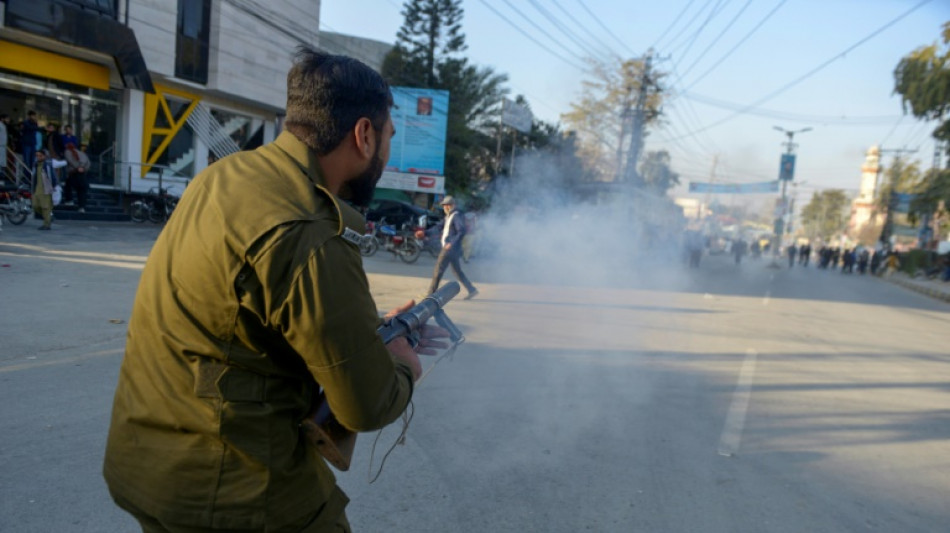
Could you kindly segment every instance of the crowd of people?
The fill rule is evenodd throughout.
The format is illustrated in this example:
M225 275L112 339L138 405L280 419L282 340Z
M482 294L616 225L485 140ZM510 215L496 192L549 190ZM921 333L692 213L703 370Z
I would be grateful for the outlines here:
M60 125L50 120L40 127L35 110L29 110L21 121L13 125L10 115L0 112L0 147L4 153L3 179L15 182L26 180L32 184L33 194L39 197L39 201L34 203L34 209L44 217L44 225L39 229L49 229L45 207L48 202L50 211L54 204L74 205L81 214L85 212L89 187L88 173L92 164L86 152L87 146L78 139L70 124ZM15 163L17 156L22 162L22 166Z

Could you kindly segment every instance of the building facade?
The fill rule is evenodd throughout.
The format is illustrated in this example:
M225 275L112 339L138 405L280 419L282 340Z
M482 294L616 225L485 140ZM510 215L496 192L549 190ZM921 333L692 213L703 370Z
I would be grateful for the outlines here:
M319 47L319 0L286 0L276 3L254 0L6 0L0 3L0 112L10 114L14 132L31 109L40 124L71 125L80 142L85 145L95 167L91 177L94 185L137 191L149 190L161 174L165 185L185 182L215 159L241 149L251 149L273 140L278 132L286 99L286 75L299 42ZM13 149L18 152L26 141L14 133Z

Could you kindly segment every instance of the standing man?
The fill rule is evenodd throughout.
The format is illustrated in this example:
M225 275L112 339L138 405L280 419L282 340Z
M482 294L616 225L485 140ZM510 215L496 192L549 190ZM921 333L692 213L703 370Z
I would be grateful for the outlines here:
M209 531L316 532L350 530L344 511L347 502L326 462L306 439L300 424L312 414L321 388L338 421L352 431L376 430L399 418L407 406L422 368L417 354L402 337L385 346L376 332L379 320L357 246L366 221L344 199L362 206L369 202L387 160L394 130L389 111L393 103L389 87L380 75L359 61L300 47L288 76L285 131L273 142L253 151L238 152L204 170L192 181L154 246L143 271L129 323L125 355L119 374L105 456L104 475L112 497L149 532Z
M461 268L460 261L462 254L462 238L464 237L466 228L464 214L457 209L455 200L451 195L447 195L440 203L446 215L442 222L430 229L430 238L435 235L441 235L442 248L438 257L431 282L427 294L432 294L438 289L442 277L447 267L451 266L456 277L468 292L464 299L469 300L478 295L479 291L469 280ZM417 237L422 238L422 231L417 232Z
M85 208L88 189L89 187L87 173L91 164L89 159L85 152L78 150L72 142L67 142L65 146L65 159L68 164L66 185L63 199L65 205L72 205L72 200L74 189L77 197L78 213L85 213Z
M21 147L24 163L28 169L33 169L36 162L36 155L39 144L37 140L40 129L36 119L36 113L31 110L27 112L27 119L22 123L21 138Z
M48 151L44 149L35 153L34 185L32 200L34 211L41 215L43 223L38 230L51 230L53 201L52 197L53 191L58 183L56 175L56 171L66 165L66 161L53 159L49 155Z
M81 146L77 138L73 133L72 126L68 124L63 127L63 133L61 137L61 141L64 149L71 143L76 147Z

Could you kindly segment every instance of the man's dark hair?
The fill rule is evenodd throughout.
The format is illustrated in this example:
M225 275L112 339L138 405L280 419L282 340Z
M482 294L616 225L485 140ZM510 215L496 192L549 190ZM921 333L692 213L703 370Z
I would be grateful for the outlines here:
M32 117L36 115L35 111L31 110L30 109L27 113L28 118L29 117Z
M4 113L0 113L0 120L3 120L8 118L9 116L8 114Z
M393 100L389 85L378 73L363 63L350 57L322 53L302 45L297 51L287 79L287 104L285 128L319 155L324 155L335 149L361 118L368 118L379 135L386 123Z

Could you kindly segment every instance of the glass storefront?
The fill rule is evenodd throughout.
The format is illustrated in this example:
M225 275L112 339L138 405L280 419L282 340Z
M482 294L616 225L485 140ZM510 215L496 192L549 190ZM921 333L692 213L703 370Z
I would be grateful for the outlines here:
M37 121L42 128L49 123L56 124L59 129L68 124L72 126L74 134L82 144L87 144L87 153L92 163L92 169L89 175L90 183L95 184L114 185L113 162L122 91L116 90L105 91L52 80L36 78L0 68L0 112L8 114L11 118L10 141L15 151L20 152L19 126L25 119L28 111L35 110Z

